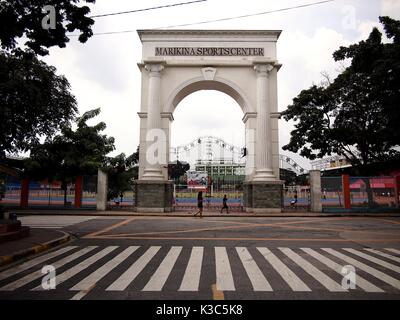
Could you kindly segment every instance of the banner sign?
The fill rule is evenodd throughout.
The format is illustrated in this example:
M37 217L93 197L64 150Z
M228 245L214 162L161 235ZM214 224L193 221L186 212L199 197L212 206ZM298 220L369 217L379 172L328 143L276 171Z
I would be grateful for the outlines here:
M190 170L192 171L187 171L187 182L188 188L202 189L207 188L208 182L208 175L206 171L198 171Z
M230 48L222 47L155 47L155 55L158 56L264 56L264 48L242 48L234 47Z

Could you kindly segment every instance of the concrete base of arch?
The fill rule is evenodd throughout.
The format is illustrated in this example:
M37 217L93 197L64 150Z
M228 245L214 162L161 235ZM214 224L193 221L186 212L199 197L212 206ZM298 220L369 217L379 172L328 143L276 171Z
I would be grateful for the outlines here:
M244 207L246 212L256 213L277 213L281 212L283 198L282 197L283 186L284 182L282 181L254 181L250 182L245 182L243 186L244 198Z
M157 181L137 180L135 183L135 206L137 212L171 212L173 208L173 181Z

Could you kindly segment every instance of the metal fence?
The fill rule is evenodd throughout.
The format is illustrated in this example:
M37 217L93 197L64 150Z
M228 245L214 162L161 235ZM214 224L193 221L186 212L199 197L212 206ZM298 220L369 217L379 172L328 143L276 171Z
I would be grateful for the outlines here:
M293 211L301 210L306 211L310 209L310 186L293 185L295 186L284 186L283 191L283 197L282 209L285 211Z
M355 176L353 177L349 177L348 190L349 188L350 206L352 208L367 208L371 207L380 208L394 208L398 205L396 202L396 181L395 177L379 176L364 177L362 176ZM345 193L343 189L343 176L337 177L321 177L322 206L327 208L334 207L345 208Z
M342 186L342 176L336 177L321 177L321 191L322 199L321 199L323 207L342 207L344 202Z
M350 177L350 193L351 207L366 207L370 206L371 200L373 207L396 207L395 190L395 184L396 182L394 177Z
M54 182L50 183L46 181L29 181L28 186L28 207L73 207L75 203L75 183L70 183L67 185L66 192L62 189L60 182ZM21 197L22 181L15 177L7 175L4 178L4 187L5 191L1 203L7 206L20 206L21 202ZM82 208L88 207L86 208L96 207L97 181L97 176L89 176L87 175L82 177ZM63 201L66 196L66 202Z
M200 190L189 188L187 185L179 184L174 185L174 194L173 205L175 211L189 211L197 209L197 197L199 191L203 191L203 206L205 211L219 211L222 207L222 200L225 194L228 199L227 204L229 208L229 211L235 212L239 212L243 211L243 191L241 186L237 184L229 184L228 183L216 185L213 184L206 189Z
M131 209L134 207L135 203L135 191L133 190L129 190L122 193L122 194L117 197L113 198L108 201L107 206L110 210L127 209Z

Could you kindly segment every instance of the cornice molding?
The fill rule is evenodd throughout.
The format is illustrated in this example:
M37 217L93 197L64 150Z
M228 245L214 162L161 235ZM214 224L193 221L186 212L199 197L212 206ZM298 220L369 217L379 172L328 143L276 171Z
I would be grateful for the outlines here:
M212 30L200 29L173 29L169 30L159 29L140 29L142 30L137 30L140 40L143 41L143 37L148 36L211 36L215 36L238 37L249 37L272 36L278 39L282 31L283 30L226 30L216 29Z

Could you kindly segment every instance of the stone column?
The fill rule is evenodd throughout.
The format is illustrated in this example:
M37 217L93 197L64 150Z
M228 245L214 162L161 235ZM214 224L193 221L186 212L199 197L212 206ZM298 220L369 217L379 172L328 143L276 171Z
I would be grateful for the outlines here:
M98 169L97 182L97 192L96 203L96 207L98 211L102 211L106 210L107 206L107 202L108 182L108 178L107 174L100 169Z
M153 64L146 64L145 68L148 72L149 76L148 87L147 118L147 136L152 132L156 134L162 132L161 127L160 91L161 89L161 73L164 67L160 64L155 63ZM145 167L143 175L143 180L161 181L165 179L164 178L162 171L161 165L158 161L154 164L154 159L147 159L147 151L152 143L152 141L147 141L146 146L146 154Z
M311 211L314 212L322 212L321 191L321 174L319 170L310 170L309 173L310 187L310 191Z
M268 73L273 70L274 67L270 64L257 64L254 66L257 76L257 111L256 134L257 139L256 142L256 172L253 181L275 181L276 178L273 173L272 166L272 145L271 126L270 115L269 94Z

